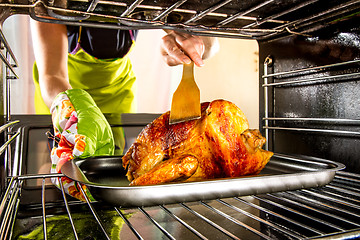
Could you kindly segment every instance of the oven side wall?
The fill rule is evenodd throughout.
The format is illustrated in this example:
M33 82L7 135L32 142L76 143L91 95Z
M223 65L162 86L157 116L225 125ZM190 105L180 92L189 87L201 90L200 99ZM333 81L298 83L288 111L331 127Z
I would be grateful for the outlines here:
M4 77L3 72L3 66L1 66L0 71L0 126L4 125L5 124L4 107L3 94L4 96L3 81ZM6 176L5 169L5 154L3 153L0 157L0 162L1 160L0 167L0 196L2 196L3 191L5 187ZM5 135L3 131L1 134L0 132L0 146L2 146L5 142Z
M0 126L4 125L6 122L4 108L4 75L5 77L4 68L5 68L3 62L1 62L0 73ZM5 153L2 153L0 157L0 187L0 195L1 197L3 193L5 188L6 182L6 177L7 177L5 169ZM0 27L2 27L2 25L5 20L9 15L7 10L5 8L1 8L3 9L0 9ZM1 145L2 147L5 142L5 136L4 132L0 132L0 147ZM1 44L1 48L3 48L3 44L0 40Z
M268 83L315 79L314 81L280 85L267 87L269 96L268 107L269 116L279 120L269 120L268 126L282 129L270 129L268 139L269 149L278 153L308 155L345 163L347 171L360 173L360 80L359 76L360 64L358 62L338 67L326 68L281 76L281 77L268 77ZM295 36L263 42L259 42L260 84L260 128L265 135L265 100L264 93L267 89L262 87L264 70L266 67L269 73L276 73L355 60L360 58L360 35L359 27L347 22L343 22L325 29L310 36ZM269 55L273 61L272 65L267 67L263 65L265 60ZM344 74L344 77L337 77Z

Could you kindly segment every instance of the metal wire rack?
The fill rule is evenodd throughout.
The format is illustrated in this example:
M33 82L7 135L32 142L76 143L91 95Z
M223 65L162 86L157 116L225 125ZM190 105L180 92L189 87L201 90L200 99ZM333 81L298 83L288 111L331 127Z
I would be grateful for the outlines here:
M360 5L360 0L335 1L313 0L303 1L297 0L291 1L277 0L255 1L224 0L220 1L212 0L199 3L194 0L167 1L163 0L155 1L138 0L134 1L96 0L89 1L77 0L61 1L51 0L47 1L41 0L26 1L16 0L9 3L0 3L3 15L20 13L27 14L38 21L64 23L70 25L80 25L94 27L133 29L175 29L181 31L187 31L195 34L263 40L291 34L309 36L314 31L355 16L359 13Z
M320 84L331 84L335 82L357 82L360 77L360 73L358 71L360 60L359 59L320 66L298 69L290 71L273 73L267 73L273 60L269 57L264 63L264 73L262 77L263 81L262 87L264 88L264 101L265 111L263 119L266 139L270 139L271 136L270 131L289 131L309 133L318 133L332 135L338 135L350 137L359 137L360 133L359 128L360 124L360 120L355 118L353 119L339 118L291 117L275 116L275 110L271 109L270 104L274 109L275 105L271 103L274 99L270 92L275 88L289 87ZM322 75L316 76L320 72L326 70L330 71L340 67L346 67L348 72L332 74L327 76ZM324 124L322 127L311 128L311 124L318 124L320 123ZM305 127L301 127L300 123L305 124ZM269 146L269 140L266 144L267 149Z
M252 196L228 198L190 203L183 203L143 208L124 209L117 207L110 209L121 221L121 237L128 239L160 239L164 238L175 239L270 239L278 238L293 239L324 239L332 237L338 239L347 239L360 237L360 175L343 172L339 172L331 183L325 187ZM20 219L15 220L19 204L22 184L28 179L33 178L43 179L42 192L41 216L38 220L36 226L42 228L44 239L52 239L48 236L51 231L47 226L54 215L50 214L45 198L46 194L45 178L52 177L61 177L61 175L40 175L36 176L20 176L11 178L5 197L1 203L2 214L4 218L1 224L1 239L9 239L14 223ZM87 209L87 224L94 224L94 228L101 232L104 239L115 239L111 232L111 227L106 219L103 206L93 203L69 202L66 195L62 189L63 199L63 206L66 210L62 218L71 228L74 239L82 239L84 233L79 230L79 219L75 218L73 212L81 206Z

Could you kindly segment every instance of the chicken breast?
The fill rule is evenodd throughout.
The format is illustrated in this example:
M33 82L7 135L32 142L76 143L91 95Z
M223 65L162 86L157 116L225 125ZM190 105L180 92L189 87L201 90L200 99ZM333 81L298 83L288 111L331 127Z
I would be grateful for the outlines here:
M225 100L216 100L211 102L202 103L201 108L202 115L200 119L169 125L169 112L165 113L144 128L122 159L124 168L127 168L127 177L131 185L147 185L185 181L198 181L208 179L234 177L260 173L274 153L261 149L266 140L257 129L249 129L248 120L242 111L234 104Z

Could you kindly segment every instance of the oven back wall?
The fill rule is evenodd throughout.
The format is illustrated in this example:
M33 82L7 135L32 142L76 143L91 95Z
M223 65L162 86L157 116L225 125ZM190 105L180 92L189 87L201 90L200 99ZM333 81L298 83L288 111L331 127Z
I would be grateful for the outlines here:
M269 100L269 116L278 119L269 121L269 127L274 129L269 129L269 137L270 149L276 152L294 154L303 154L327 159L344 163L347 171L360 173L360 81L359 77L360 63L356 63L340 66L284 75L280 77L268 77L268 83L281 83L302 80L312 80L294 83L272 86L268 86ZM264 69L263 63L269 55L273 60L273 64L266 69L270 72L276 73L355 60L359 58L359 33L358 28L350 28L346 32L328 31L324 31L314 38L298 37L285 38L275 41L263 42L259 43L260 54L259 58L260 64L260 86L264 83L262 77ZM260 115L261 119L265 116L264 92L266 88L260 87ZM265 125L265 121L261 120L261 129Z

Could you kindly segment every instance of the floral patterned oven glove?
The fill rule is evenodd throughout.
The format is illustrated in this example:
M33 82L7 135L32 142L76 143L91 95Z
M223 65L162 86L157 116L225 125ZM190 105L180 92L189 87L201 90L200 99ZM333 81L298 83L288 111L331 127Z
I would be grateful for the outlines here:
M50 109L55 135L55 139L59 140L52 149L51 154L52 165L51 170L52 173L61 173L61 166L66 162L76 158L85 158L95 156L114 155L114 144L113 135L109 124L92 98L86 91L79 89L71 89L59 94L55 99ZM83 201L85 200L77 184L73 181L66 177L61 177L61 183L64 187L65 192L74 197ZM86 194L92 202L94 200L87 188L83 186ZM52 178L53 183L60 188L58 178Z

